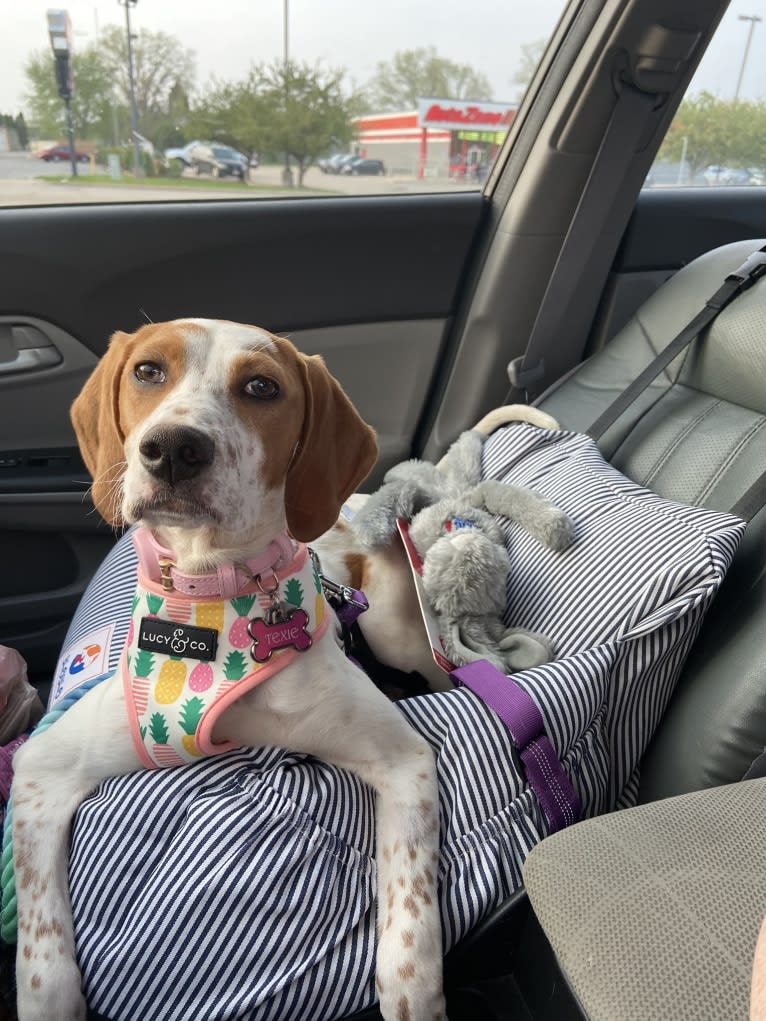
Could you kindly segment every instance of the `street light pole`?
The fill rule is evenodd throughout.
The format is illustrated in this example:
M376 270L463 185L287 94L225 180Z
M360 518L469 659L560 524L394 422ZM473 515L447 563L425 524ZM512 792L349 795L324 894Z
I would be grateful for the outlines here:
M55 78L59 95L65 102L65 119L70 159L73 177L78 177L73 123L71 109L71 99L74 88L71 63L72 43L72 27L68 12L60 9L52 9L47 12L48 31L54 58Z
M746 21L750 22L746 44L740 69L734 97L735 102L738 100L743 79L745 68L754 31L755 25L763 20L762 17L753 15L739 15L738 20Z
M125 7L126 15L127 48L128 64L129 88L131 115L131 130L133 145L134 167L134 174L137 179L140 175L140 155L138 139L138 120L135 93L134 68L133 63L132 36L130 18L130 9L136 6L138 0L117 0L118 4Z
M283 0L283 65L284 81L285 103L285 131L287 131L288 119L288 108L289 87L288 83L289 63L289 0ZM288 187L292 187L293 183L293 177L290 162L290 156L286 146L285 157L285 166L282 174L283 184Z

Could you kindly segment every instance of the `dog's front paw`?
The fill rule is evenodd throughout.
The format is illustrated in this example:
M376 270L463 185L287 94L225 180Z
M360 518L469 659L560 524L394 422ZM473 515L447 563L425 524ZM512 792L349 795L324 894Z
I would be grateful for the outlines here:
M81 976L74 959L62 954L58 945L52 951L33 949L31 945L21 940L19 944L17 970L17 1007L18 1021L76 1021L86 1021L87 1009L81 989Z
M398 979L391 983L389 990L383 982L383 991L381 991L381 979L375 980L378 989L380 1013L385 1021L447 1021L444 997L441 990L428 996L422 986Z

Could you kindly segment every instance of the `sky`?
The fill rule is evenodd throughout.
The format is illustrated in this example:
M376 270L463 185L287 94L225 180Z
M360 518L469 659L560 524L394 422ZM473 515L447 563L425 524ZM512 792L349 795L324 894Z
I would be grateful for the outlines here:
M130 13L135 31L141 28L170 32L197 55L197 81L201 86L213 76L232 81L244 76L252 63L282 58L284 13L288 11L289 54L293 58L347 69L350 83L362 85L373 75L377 62L389 60L397 51L433 44L439 55L470 65L487 75L497 101L514 101L519 91L512 78L519 60L521 44L549 37L564 7L565 0L393 0L375 3L366 0L222 0L140 0ZM740 14L764 16L764 21L755 27L740 94L741 99L766 98L766 0L734 0L694 80L693 91L708 90L724 98L733 98L744 55L750 23L738 20ZM0 46L0 113L15 113L24 108L24 64L30 51L49 48L45 13L52 4L33 0L0 0L5 17ZM97 31L108 24L124 24L124 9L115 1L95 3L91 0L64 0L74 26L76 47L94 41Z

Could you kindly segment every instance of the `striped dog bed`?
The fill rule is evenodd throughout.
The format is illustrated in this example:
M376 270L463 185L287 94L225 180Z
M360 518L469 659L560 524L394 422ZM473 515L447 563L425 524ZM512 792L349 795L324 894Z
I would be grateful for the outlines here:
M112 1021L167 1021L331 1020L372 1004L375 933L374 800L359 779L317 760L282 749L242 749L187 767L148 771L106 781L79 809L72 835L70 882L78 955L88 1002ZM563 553L551 553L515 524L505 524L512 568L508 581L507 624L545 633L556 643L557 661L514 675L541 712L548 735L587 816L635 803L641 757L666 705L680 670L741 537L745 523L730 515L671 503L630 482L603 460L592 440L582 435L514 424L493 435L484 446L484 476L534 488L569 513L576 525L576 542ZM521 885L521 867L528 852L548 831L536 797L516 770L513 744L500 719L467 688L402 700L398 708L433 747L438 760L441 820L440 894L445 951ZM135 564L132 543L123 538L94 578L71 627L54 682L53 704L93 671L114 671L127 628Z

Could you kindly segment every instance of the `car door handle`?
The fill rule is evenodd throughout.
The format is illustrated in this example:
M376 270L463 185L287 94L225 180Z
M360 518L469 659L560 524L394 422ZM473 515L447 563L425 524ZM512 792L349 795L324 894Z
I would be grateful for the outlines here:
M44 332L37 327L29 324L6 323L0 323L0 376L37 371L51 367L62 362L61 354Z

